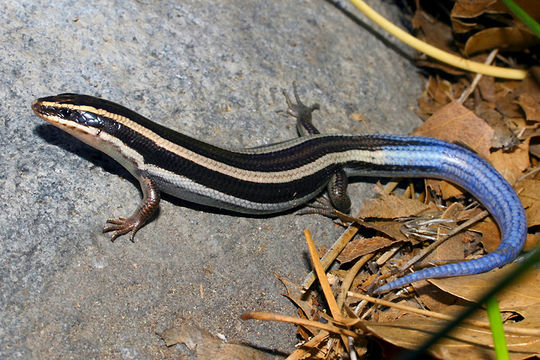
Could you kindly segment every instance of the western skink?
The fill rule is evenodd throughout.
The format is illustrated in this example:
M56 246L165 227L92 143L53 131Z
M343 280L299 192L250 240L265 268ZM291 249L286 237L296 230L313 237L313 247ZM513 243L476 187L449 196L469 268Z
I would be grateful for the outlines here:
M375 292L380 293L423 279L482 273L503 265L513 260L523 248L527 227L523 206L509 183L488 163L472 152L462 147L436 139L413 136L383 135L320 135L311 122L311 112L319 106L306 107L299 101L295 88L296 105L287 96L288 112L298 118L297 125L302 137L260 147L236 150L221 148L192 138L160 125L124 107L109 101L87 95L63 94L38 99L31 106L38 116L115 159L121 164L139 181L143 191L143 200L133 215L127 218L109 219L105 231L114 231L112 239L130 232L132 241L135 233L158 207L161 191L192 202L249 214L266 214L284 211L305 204L328 186L332 204L345 212L350 203L346 194L347 176L422 177L442 178L460 186L476 197L492 215L500 227L502 238L500 245L495 251L477 259L428 268L405 276L379 287Z

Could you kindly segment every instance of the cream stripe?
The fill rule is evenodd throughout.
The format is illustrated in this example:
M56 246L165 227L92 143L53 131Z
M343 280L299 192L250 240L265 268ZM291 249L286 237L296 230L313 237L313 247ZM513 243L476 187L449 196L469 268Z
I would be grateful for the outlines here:
M179 198L196 203L207 205L250 214L259 214L272 213L293 208L305 203L319 193L321 188L301 198L277 203L264 203L254 202L227 194L218 190L212 189L197 183L186 177L152 165L148 165L147 170L158 182L161 190Z
M354 149L338 153L330 153L323 156L314 161L297 168L282 171L270 172L262 172L246 170L228 165L223 163L203 156L165 139L150 130L126 117L89 106L68 104L60 104L52 102L42 102L46 106L50 106L90 112L102 116L110 118L118 122L136 132L142 136L151 140L158 146L163 148L187 160L205 167L213 171L242 180L260 183L284 183L300 179L304 177L312 174L324 168L330 164L337 164L352 161L362 161L377 164L385 164L385 157L384 153L380 151L358 150ZM269 149L275 149L277 145L270 145ZM302 141L301 139L292 143L296 144Z

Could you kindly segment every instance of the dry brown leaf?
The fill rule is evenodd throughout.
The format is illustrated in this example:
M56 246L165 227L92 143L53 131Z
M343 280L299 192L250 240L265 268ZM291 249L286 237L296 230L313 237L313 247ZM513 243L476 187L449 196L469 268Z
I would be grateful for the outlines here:
M497 18L498 22L507 23L512 22L505 16L508 11L502 4L496 0L457 0L454 5L451 12L451 17L452 27L455 33L462 34L475 30L479 30L484 28L484 22L481 17L485 14L490 14L490 18ZM505 14L503 15L495 16L492 14Z
M420 59L416 61L416 65L420 67L427 67L440 70L448 74L457 76L466 74L466 71L460 69L451 65L448 65L445 63L438 62L429 58L427 59Z
M459 0L454 3L451 13L451 18L452 28L455 33L460 34L466 33L473 30L478 27L478 24L470 19L477 17L483 14L488 6L497 1L495 0L467 1ZM461 19L466 19L465 21Z
M425 280L418 282L418 286L415 286L415 291L418 296L417 297L418 301L420 301L426 309L437 312L444 312L448 311L448 307L457 303L464 303L466 302L450 294L443 291Z
M419 29L417 37L425 42L445 51L460 56L454 45L452 30L449 25L437 18L427 14L419 7L416 11L412 21L412 25L414 29ZM455 75L461 75L465 73L463 70L432 59L420 53L420 57L417 61L417 65L439 69L447 73Z
M527 77L523 80L517 83L515 87L512 91L514 95L514 98L518 98L521 94L528 94L534 97L538 102L538 97L540 94L540 66L535 66L530 68Z
M453 9L452 7L451 17L468 18L473 18L477 17L481 15L488 10L490 6L497 2L497 0L456 0Z
M424 92L418 99L418 103L420 110L420 115L424 120L448 103L452 101L453 98L452 93L452 86L450 82L442 79L438 76L430 76Z
M535 136L530 138L530 145L529 150L531 154L532 155L538 157L536 158L540 158L540 136L536 135Z
M204 359L227 360L233 359L242 360L267 360L273 357L263 352L247 346L236 344L225 343L220 339L211 334L207 331L192 325L185 324L180 326L164 330L161 334L158 334L165 342L168 347L180 343L185 344L191 351L195 353L198 359Z
M514 184L517 179L522 176L524 171L529 167L529 161L528 140L520 144L511 152L505 152L501 149L491 153L488 157L488 160L493 166L510 184Z
M417 37L438 48L446 51L456 53L455 48L451 45L454 43L452 33L450 26L439 20L428 15L420 8L418 8L413 16L411 23L414 29L418 29L422 31Z
M456 303L459 299L452 295L442 291L428 282L426 281L419 281L412 284L416 292L419 296L419 300L430 310L435 311L442 312L450 305ZM456 260L463 259L464 255L468 246L466 243L468 239L467 235L461 233L454 236L442 244L438 247L422 261L422 263L437 262L447 260Z
M377 198L365 201L360 210L358 217L366 219L367 218L393 219L414 216L428 210L436 210L434 206L422 203L416 199L411 199L400 196L383 194L378 197Z
M463 195L463 190L455 185L446 181L442 180L432 179L426 179L426 186L436 192L441 198L445 200Z
M450 142L458 142L463 143L484 157L488 156L494 132L485 122L471 111L455 101L442 108L434 114L423 124L413 132L414 135L427 136L436 138Z
M515 264L510 264L501 269L496 269L486 273L468 276L428 280L433 284L443 290L465 300L473 302L477 301L486 291L516 266ZM501 311L512 311L516 307L536 307L540 312L540 270L536 269L532 269L508 287L496 295Z
M377 311L374 315L372 321L381 322L391 322L397 320L405 315L409 314L406 310L400 309L393 307L391 307L384 311ZM400 305L412 307L417 309L418 305L416 299L409 298L405 298L394 302Z
M434 101L442 106L452 101L453 97L452 92L452 85L449 81L442 78L438 76L435 77L431 76L428 83L427 90L427 94L434 99Z
M465 360L495 358L495 354L492 346L493 342L490 330L461 324L446 337L430 348L429 353L439 359L461 359ZM401 319L386 323L366 323L366 327L376 336L397 346L409 349L417 348L440 330L448 322L415 315L405 315ZM510 359L522 359L526 356L538 354L540 350L540 341L539 337L511 335L506 337Z
M424 264L440 265L442 262L455 261L464 261L462 260L467 252L471 238L467 233L458 233L444 242L432 251L425 259L420 262ZM424 293L429 290L430 284L426 281L420 281L412 284L415 289L419 292Z
M465 247L466 242L470 241L470 237L465 234L467 233L458 233L443 243L427 256L423 262L427 263L432 262L449 261L463 259L465 254L466 246Z
M528 30L516 27L504 27L502 28L491 28L483 30L471 36L467 41L464 49L466 54L470 56L470 55L478 52L487 51L497 48L501 50L514 51L519 51L539 44L540 40Z
M452 17L452 28L455 33L458 34L468 33L468 32L472 31L478 27L478 25L476 22L472 22L464 21L456 17Z
M287 291L286 297L287 297L297 305L306 315L309 320L318 320L318 317L314 319L313 315L316 313L316 309L313 305L313 303L310 298L305 296L301 285L297 284L286 279L282 277L278 277L285 287Z
M527 222L529 227L533 226L540 225L540 180L534 179L525 179L520 181L515 185L515 189L518 194L523 205L524 206L527 218Z
M526 115L526 119L530 121L540 121L540 94L534 94L537 96L531 96L530 94L524 93L519 96L517 102L522 108Z
M320 333L313 337L308 341L299 346L286 360L323 359L327 359L328 357L329 350L326 345L329 340L328 332L322 330Z
M396 242L396 240L392 240L388 238L380 236L368 238L358 238L348 243L337 258L340 263L346 263L356 259L361 256L365 255L386 247Z
M496 92L495 81L494 77L488 76L483 76L480 80L478 84L478 88L483 99L489 103L490 105L494 107L494 102L496 98Z
M501 237L500 236L500 231L496 223L492 219L488 217L477 223L470 229L481 233L482 235L481 241L485 248L487 252L491 252L495 250L499 246Z
M372 220L368 221L365 221L361 223L362 226L379 231L386 235L390 238L394 239L397 241L408 241L414 244L418 243L416 239L406 237L401 231L402 224L396 221L382 220Z
M464 208L460 211L457 213L456 220L459 221L464 221L469 220L474 217L479 215L484 210L478 207L474 207L476 208Z
M523 251L528 251L526 252L533 250L540 245L540 233L538 232L535 234L527 234L527 236L524 247L523 246Z
M503 94L505 89L497 94L496 109L507 118L516 118L523 117L524 113L520 107L515 101L515 94L511 93Z
M483 119L494 131L494 136L491 145L492 149L498 149L502 148L506 151L511 151L520 143L517 137L508 126L502 115L496 110L490 106L489 106L487 102L480 102L475 109L475 113Z

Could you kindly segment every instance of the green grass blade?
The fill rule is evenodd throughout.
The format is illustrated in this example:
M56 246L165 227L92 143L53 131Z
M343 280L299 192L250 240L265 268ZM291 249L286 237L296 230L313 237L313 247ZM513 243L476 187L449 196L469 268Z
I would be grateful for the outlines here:
M497 360L509 360L509 356L506 342L502 320L497 300L493 295L486 302L487 312L492 334L495 350Z
M503 3L508 7L510 11L524 23L536 36L540 38L540 25L526 12L520 7L512 0L502 0Z

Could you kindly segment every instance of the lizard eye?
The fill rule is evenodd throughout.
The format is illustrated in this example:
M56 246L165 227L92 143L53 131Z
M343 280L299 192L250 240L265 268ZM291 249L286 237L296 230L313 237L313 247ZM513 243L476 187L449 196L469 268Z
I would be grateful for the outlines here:
M57 114L61 117L68 120L74 120L75 111L72 110L67 108L62 108L57 110Z

